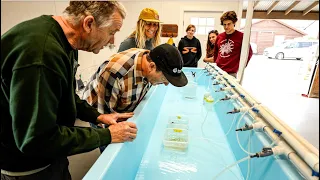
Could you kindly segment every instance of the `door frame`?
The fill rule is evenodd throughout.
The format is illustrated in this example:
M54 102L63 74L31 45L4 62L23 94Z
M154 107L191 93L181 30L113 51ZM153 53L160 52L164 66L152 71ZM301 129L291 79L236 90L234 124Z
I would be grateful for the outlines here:
M182 29L184 30L184 34L186 34L185 30L189 24L193 24L191 23L191 19L192 17L201 18L213 18L214 20L213 24L209 25L205 22L205 23L206 24L197 26L199 25L194 24L196 27L196 32L198 32L200 27L202 26L207 27L211 27L212 26L212 28L221 32L219 29L220 27L221 29L220 22L221 12L213 11L184 11L184 24ZM198 62L198 66L196 67L203 68L207 65L206 64L203 60L206 56L206 46L208 38L208 32L206 32L199 34L195 34L195 37L199 40L200 44L202 50L201 57ZM204 30L207 31L207 29Z
M231 10L226 6L222 6L224 7L218 6L213 6L215 7L202 5L200 6L192 6L188 5L190 6L182 6L181 5L180 10L179 27L181 28L178 28L178 37L182 37L184 33L185 30L183 29L184 13L187 12L208 12L221 13L221 15L225 12ZM221 26L218 30L219 32L223 32L223 27ZM241 21L238 20L237 26L239 26ZM239 17L241 17L238 14L240 12L237 12L238 18ZM242 2L242 0L240 0L239 4L243 3ZM242 12L242 9L241 10Z

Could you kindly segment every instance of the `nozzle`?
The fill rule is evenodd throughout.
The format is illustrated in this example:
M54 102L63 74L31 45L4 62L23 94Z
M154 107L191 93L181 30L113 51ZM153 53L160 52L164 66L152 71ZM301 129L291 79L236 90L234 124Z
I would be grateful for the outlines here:
M228 86L229 87L220 88L220 90L216 90L215 92L227 91L232 89L232 87Z
M191 71L193 77L195 78L196 76L196 72L193 72Z
M251 158L257 157L257 158L261 157L265 157L268 156L273 155L273 151L272 148L268 148L267 147L263 148L261 152L257 153L254 155L250 155Z
M215 90L215 92L219 92L223 91L223 88L218 89L220 90Z
M228 113L226 114L232 114L239 113L241 111L238 109L234 108L233 111L226 112Z
M225 96L225 97L220 99L220 101L225 101L231 99L229 96Z
M245 126L235 130L236 131L245 131L253 129L253 125L248 125L246 122Z
M253 129L256 130L263 130L266 126L266 124L262 123L264 122L259 121L257 122L256 122L250 125L244 124L246 125L238 129L235 130L237 131L245 131Z
M223 98L219 100L223 101L232 99L236 99L240 96L236 94L232 95L231 96L229 95L230 96L227 95Z

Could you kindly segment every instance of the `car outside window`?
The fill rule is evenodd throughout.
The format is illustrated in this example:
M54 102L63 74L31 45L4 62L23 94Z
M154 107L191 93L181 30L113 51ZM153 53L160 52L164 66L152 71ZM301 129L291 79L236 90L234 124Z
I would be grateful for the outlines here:
M299 44L298 48L304 48L312 46L312 42L299 42Z

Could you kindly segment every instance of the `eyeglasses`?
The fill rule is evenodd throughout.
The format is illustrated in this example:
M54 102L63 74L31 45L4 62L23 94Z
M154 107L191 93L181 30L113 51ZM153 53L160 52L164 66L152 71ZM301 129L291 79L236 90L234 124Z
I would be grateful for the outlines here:
M157 22L146 22L145 24L148 26L154 26L158 27L159 25L159 23Z

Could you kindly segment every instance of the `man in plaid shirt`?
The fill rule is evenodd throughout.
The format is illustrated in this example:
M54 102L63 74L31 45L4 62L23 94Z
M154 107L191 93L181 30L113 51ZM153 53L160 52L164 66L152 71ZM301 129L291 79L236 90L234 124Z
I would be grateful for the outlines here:
M175 86L180 87L187 85L187 78L181 70L183 66L183 61L179 52L175 47L168 44L163 44L150 51L149 50L133 48L116 54L112 56L100 66L89 82L86 86L83 97L90 105L98 109L99 113L133 112L150 88L153 85L163 84L167 85L170 83Z

